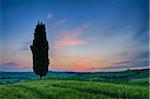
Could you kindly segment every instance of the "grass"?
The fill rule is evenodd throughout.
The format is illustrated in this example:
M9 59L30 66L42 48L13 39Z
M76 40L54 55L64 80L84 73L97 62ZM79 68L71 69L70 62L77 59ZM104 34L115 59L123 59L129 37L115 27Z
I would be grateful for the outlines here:
M136 86L131 85L117 84L102 82L84 81L72 80L68 80L50 79L44 79L40 80L27 80L29 81L20 82L12 84L5 84L0 86L0 99L43 99L112 99L116 98L127 99L148 99L149 97L149 90L148 86Z

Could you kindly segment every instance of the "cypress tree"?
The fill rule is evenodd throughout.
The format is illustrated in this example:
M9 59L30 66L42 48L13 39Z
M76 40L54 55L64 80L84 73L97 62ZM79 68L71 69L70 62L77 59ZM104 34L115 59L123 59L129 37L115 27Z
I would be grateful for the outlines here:
M47 39L46 35L45 24L42 23L42 21L40 25L38 21L37 27L36 25L34 36L33 45L30 46L32 52L33 64L33 69L36 75L40 76L42 79L42 76L46 76L46 75L48 71L49 60L48 57L48 52L49 48Z

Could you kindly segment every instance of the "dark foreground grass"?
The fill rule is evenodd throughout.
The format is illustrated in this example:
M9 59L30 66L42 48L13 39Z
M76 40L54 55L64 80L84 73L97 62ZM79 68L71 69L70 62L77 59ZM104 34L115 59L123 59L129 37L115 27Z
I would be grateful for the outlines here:
M149 97L149 88L145 86L135 86L119 84L106 83L98 82L84 81L70 80L66 80L48 79L43 79L45 80L26 81L18 83L6 85L1 85L0 88L0 99L17 99L15 98L22 99L112 99L116 98L127 99L148 99Z

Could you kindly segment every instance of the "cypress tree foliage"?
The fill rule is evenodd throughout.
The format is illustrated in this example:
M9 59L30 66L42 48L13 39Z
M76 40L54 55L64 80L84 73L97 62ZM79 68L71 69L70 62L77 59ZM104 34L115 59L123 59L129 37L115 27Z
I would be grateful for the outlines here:
M37 27L36 25L34 36L33 45L30 46L33 56L33 69L36 75L39 75L42 79L42 76L46 76L46 75L48 71L49 60L48 57L48 52L49 48L47 39L46 34L45 25L41 23L40 25L38 21Z

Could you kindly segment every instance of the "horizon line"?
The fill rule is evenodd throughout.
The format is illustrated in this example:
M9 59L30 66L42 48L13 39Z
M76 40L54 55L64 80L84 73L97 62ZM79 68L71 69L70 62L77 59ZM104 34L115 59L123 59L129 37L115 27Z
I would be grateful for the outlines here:
M150 69L150 67L146 68L142 68L130 69L122 70L118 70L114 71L116 70L110 71L84 71L80 72L76 71L59 71L51 70L53 71L49 70L48 72L60 72L73 73L94 73L98 72L96 73L101 72L121 72L126 71L130 70L128 71L132 70L130 71L134 70L132 71L137 70L141 70ZM17 73L22 72L33 72L34 74L34 71L0 71L0 73L3 72L9 72L13 73L14 72L19 72Z

